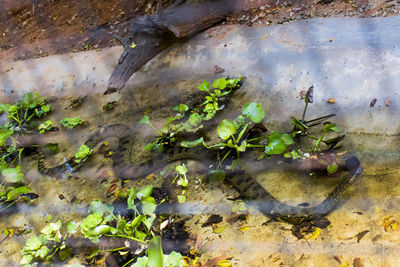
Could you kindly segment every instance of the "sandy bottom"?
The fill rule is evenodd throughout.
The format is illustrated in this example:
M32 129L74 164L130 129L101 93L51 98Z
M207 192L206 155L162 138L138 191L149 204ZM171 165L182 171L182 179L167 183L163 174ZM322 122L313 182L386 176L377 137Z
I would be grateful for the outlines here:
M306 239L298 240L291 232L291 225L280 222L273 222L248 206L237 212L238 201L229 200L237 197L238 193L226 183L208 183L195 169L208 168L194 163L187 164L192 169L189 173L190 184L187 194L187 203L180 208L178 217L186 220L187 229L191 235L193 249L199 253L200 262L206 266L211 266L220 260L227 259L235 266L348 266L400 266L400 261L397 252L400 241L400 229L384 228L383 220L389 216L394 220L400 220L400 187L398 181L400 166L396 160L384 159L377 160L366 151L359 151L355 153L360 156L364 171L360 179L346 191L339 206L327 217L331 223L329 227L321 230L320 234L311 239L312 234L306 235ZM19 206L20 212L1 216L0 229L13 227L31 229L31 233L7 238L0 233L0 266L17 266L21 256L21 250L26 240L31 236L38 233L45 223L44 218L51 214L54 220L59 218L65 223L85 217L85 208L88 203L99 198L106 202L112 202L114 194L107 191L115 183L118 190L122 184L112 176L110 161L98 170L98 166L102 161L102 157L96 154L76 175L74 180L60 180L41 176L36 169L35 161L29 158L25 160L23 165L29 185L40 197L31 204ZM131 126L143 116L144 111L149 110L148 115L154 119L154 124L158 127L167 116L174 103L163 106L137 100L143 106L130 106L132 97L125 95L113 96L118 103L114 111L104 112L101 108L105 103L101 95L92 95L85 100L81 107L74 109L68 107L71 99L53 99L52 103L55 110L48 118L58 122L61 118L79 115L88 122L85 126L69 131L61 129L58 135L60 146L60 153L46 163L56 164L73 154L97 126L116 122L127 123L137 134L137 141L134 147L136 158L149 157L143 150L143 146L154 134L144 126ZM257 173L256 177L270 193L282 201L294 205L305 202L315 204L321 201L337 182L337 178L318 179L275 170L268 172ZM130 181L129 184L141 187L147 184L161 185L163 178L155 171L155 176L139 181ZM222 222L206 227L201 226L213 214L219 214L224 218ZM84 263L80 257L75 257L67 263ZM164 95L154 97L168 102ZM235 219L240 214L245 214L240 220ZM361 238L358 233L366 233Z

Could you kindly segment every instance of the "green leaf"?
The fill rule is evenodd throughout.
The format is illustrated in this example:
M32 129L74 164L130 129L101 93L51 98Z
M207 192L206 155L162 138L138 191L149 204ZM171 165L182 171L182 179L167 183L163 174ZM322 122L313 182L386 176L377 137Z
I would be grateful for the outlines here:
M43 246L38 250L36 251L35 256L35 257L39 257L39 258L43 259L49 254L50 250L47 246Z
M74 156L75 156L75 162L80 163L81 161L85 161L91 154L93 150L86 145L81 145L77 152L76 152Z
M199 125L202 121L203 120L201 115L197 113L194 113L190 115L188 120L191 126L195 127Z
M203 144L204 146L205 144L203 137L200 138L192 141L182 141L180 145L183 147L190 148L198 146Z
M189 111L189 107L185 104L180 104L172 108L175 112L176 111L183 113L187 111L188 109Z
M9 113L8 112L10 105L11 104L4 103L0 103L0 115L2 111L3 112Z
M140 231L135 231L134 233L136 238L140 239L141 240L145 240L147 236L146 234Z
M44 148L49 150L53 153L57 153L59 150L59 148L58 143L49 143L45 145Z
M67 232L70 234L75 234L77 232L78 226L74 221L72 221L68 223L67 226Z
M91 214L89 215L81 221L81 226L80 224L81 232L81 233L85 235L85 237L86 237L90 236L89 232L92 228L93 229L99 225L103 220L102 215L97 213L93 214Z
M247 143L245 139L238 148L237 146L237 151L240 152L245 152L247 145Z
M261 104L259 103L250 102L245 105L242 111L242 114L247 117L252 121L256 123L260 123L264 118L266 114L266 111L263 109Z
M95 200L97 201L92 201L89 206L89 209L88 209L90 213L94 214L96 213L102 216L105 214L112 214L114 210L114 207L110 204L106 204L104 203L100 200Z
M111 226L107 225L100 225L96 227L92 230L91 234L93 234L91 235L99 236L110 232L112 228Z
M23 249L23 251L37 251L41 246L46 245L47 241L47 239L45 236L41 235L39 236L33 236L27 240Z
M72 118L65 118L60 121L60 124L64 127L71 129L83 123L83 120L79 117L74 117Z
M59 220L55 223L50 223L45 226L41 231L42 234L46 236L49 240L52 240L54 237L57 241L58 240L58 236L57 235L62 226L62 224L61 220Z
M45 133L43 132L51 130L53 123L51 120L48 120L40 124L38 130L39 128L40 133Z
M133 227L137 227L139 224L141 222L146 219L146 216L144 215L140 215L136 217L135 218L129 225Z
M24 173L18 168L9 168L2 171L2 174L4 178L7 183L16 183L21 182L24 178Z
M268 144L265 148L265 152L267 155L280 154L285 153L289 145L294 144L294 142L291 136L287 134L283 134L279 132L272 132L268 137Z
M338 165L335 163L330 164L327 168L327 170L329 174L333 174L337 172L338 170Z
M148 258L145 256L141 257L140 256L137 260L131 267L147 267L148 265L147 266Z
M198 87L199 90L208 92L210 88L210 84L206 81L202 81L204 82L199 86Z
M58 254L61 261L64 261L72 255L72 248L68 247L65 248L60 250Z
M236 124L231 120L227 119L225 119L219 124L217 128L217 132L220 138L224 140L226 140L230 138L230 136L235 134L238 129Z
M147 215L154 214L154 210L155 211L157 206L156 202L153 197L152 197L146 196L148 197L144 197L141 201L142 205L142 210L143 214Z
M184 263L183 256L179 253L175 251L173 251L168 255L164 255L164 266L169 267L183 267L184 265Z
M162 267L164 266L163 261L163 253L161 243L161 237L159 236L157 236L153 238L149 243L147 251L148 255L148 263L147 263L149 267Z
M290 117L292 118L290 120L293 125L300 130L304 132L308 129L309 129L309 127L294 117Z
M188 170L185 165L186 164L180 164L182 165L177 165L175 169L175 171L181 175L185 175L188 171Z
M0 129L0 146L3 146L8 138L14 133L14 131L9 129Z
M177 198L179 203L185 203L186 199L186 196L184 195L178 195Z
M31 190L27 187L23 186L14 189L7 193L7 197L6 201L13 201L17 199L23 194L29 193Z
M21 260L20 263L21 265L25 265L30 263L33 259L34 257L31 255L24 255Z
M338 132L339 130L336 124L332 123L328 123L324 125L324 130L323 130L325 133L331 131Z
M144 114L143 118L140 119L138 123L139 124L149 124L150 120L149 116L145 115Z
M218 89L222 90L226 88L227 82L225 78L221 78L216 80L212 83L212 87Z
M45 113L47 113L51 110L51 106L52 105L49 104L41 106L41 110Z
M136 196L138 197L136 198L143 199L141 198L147 197L151 195L154 187L151 185L149 186L148 186L138 192Z
M209 180L210 182L217 181L223 181L225 178L226 174L224 170L220 169L213 169L215 170L211 170L208 174Z

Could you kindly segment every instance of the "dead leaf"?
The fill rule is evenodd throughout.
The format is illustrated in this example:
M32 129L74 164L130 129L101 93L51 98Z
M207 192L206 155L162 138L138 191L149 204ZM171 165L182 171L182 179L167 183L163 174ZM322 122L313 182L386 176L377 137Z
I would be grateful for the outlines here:
M264 40L268 35L269 34L265 34L265 35L260 38L260 39Z
M334 256L333 258L340 264L341 264L343 259L342 256Z
M305 99L306 94L306 90L301 90L299 94L301 99Z
M360 258L355 258L353 261L353 267L364 267L364 265L361 260Z
M329 42L333 42L334 40L334 38L330 38L329 41Z
M381 239L382 237L383 236L379 234L377 235L376 236L372 238L372 242L375 242Z
M108 191L107 189L108 193L110 193L114 192L115 188L116 190L117 185L116 184L112 184L108 189Z
M385 104L388 108L392 103L390 98L388 98L390 97L386 98L385 103Z
M329 98L327 101L327 102L332 104L336 103L336 100L333 98Z
M357 239L357 243L361 242L360 241L365 235L366 234L370 231L368 230L363 231L361 232L356 235Z
M374 107L375 103L376 105L377 99L375 98L370 102L370 106L371 108Z

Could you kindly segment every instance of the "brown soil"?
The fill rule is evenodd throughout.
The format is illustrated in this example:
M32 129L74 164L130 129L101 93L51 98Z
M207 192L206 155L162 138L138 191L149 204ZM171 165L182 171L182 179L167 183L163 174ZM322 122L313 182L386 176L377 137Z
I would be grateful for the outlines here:
M67 0L3 0L0 9L0 60L18 60L35 57L41 57L53 54L95 49L112 46L117 44L113 34L127 35L130 20L134 17L154 13L156 6L157 0ZM279 0L261 0L254 3L250 1L255 8L251 8L227 19L226 24L268 25L315 17L349 16L362 17L387 16L400 14L400 0L323 0L319 1L307 0L291 0L287 1ZM163 7L171 5L172 0L163 0Z

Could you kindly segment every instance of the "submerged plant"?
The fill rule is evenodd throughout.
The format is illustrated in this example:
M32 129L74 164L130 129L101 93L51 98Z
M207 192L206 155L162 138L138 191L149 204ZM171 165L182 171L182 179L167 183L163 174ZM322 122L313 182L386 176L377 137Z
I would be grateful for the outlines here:
M49 131L53 128L52 124L53 126L53 122L50 120L48 120L40 124L38 128L40 133L44 133L45 131Z
M173 145L176 140L177 135L184 132L189 133L194 133L203 127L203 123L212 119L216 114L216 113L224 108L224 103L232 91L239 88L244 78L240 77L241 78L223 78L215 80L212 84L212 86L205 80L197 89L206 93L206 95L202 104L196 107L190 108L185 104L180 104L172 108L177 112L175 116L168 118L161 130L157 130L150 122L150 118L146 115L139 122L139 124L147 124L159 135L158 139L152 143L146 145L145 149L149 151L163 151L166 144Z
M60 122L60 123L62 126L67 128L70 129L74 128L79 125L83 123L83 121L79 116L77 117L67 118L63 118Z
M75 162L79 163L86 160L91 154L93 151L94 150L85 145L81 145L78 151L76 152L74 156L75 158Z

